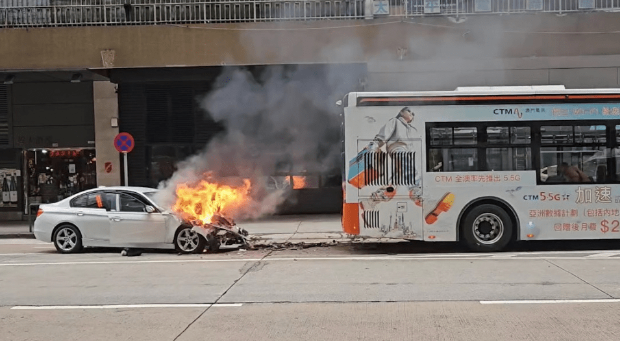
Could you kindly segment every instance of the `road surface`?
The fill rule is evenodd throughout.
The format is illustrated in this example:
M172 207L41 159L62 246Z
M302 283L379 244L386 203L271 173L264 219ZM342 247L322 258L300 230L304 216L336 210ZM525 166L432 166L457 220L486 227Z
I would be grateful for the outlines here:
M97 249L74 255L58 255L51 245L32 240L0 240L0 340L303 340L620 340L620 251L607 242L586 248L569 246L515 247L509 252L490 254L467 253L458 248L423 244L353 245L281 250L229 251L218 254L182 255L164 251L147 252L138 257L121 257L117 250Z

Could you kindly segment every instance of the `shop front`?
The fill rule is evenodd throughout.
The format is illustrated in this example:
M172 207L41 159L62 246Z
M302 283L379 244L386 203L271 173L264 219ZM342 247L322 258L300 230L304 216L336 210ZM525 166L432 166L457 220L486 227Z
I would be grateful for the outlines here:
M0 181L1 187L0 220L25 220L36 215L39 204L56 202L81 191L97 186L96 172L94 114L93 103L93 82L72 83L68 82L24 83L16 83L5 87L6 104L0 111L6 118L7 125L4 147L0 142Z
M96 160L94 148L55 148L47 149L41 148L24 151L27 169L26 185L29 203L49 203L58 201L82 191L97 187L96 178Z

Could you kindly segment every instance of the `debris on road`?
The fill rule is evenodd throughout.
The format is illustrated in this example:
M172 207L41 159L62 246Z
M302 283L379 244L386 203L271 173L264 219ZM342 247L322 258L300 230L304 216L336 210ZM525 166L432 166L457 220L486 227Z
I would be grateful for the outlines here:
M249 249L254 249L254 247L248 238L249 233L245 230L237 226L233 219L225 217L221 214L214 214L211 219L210 223L204 223L200 220L195 220L190 222L193 226L192 230L200 234L206 239L209 252L217 252L221 245L241 245Z
M142 252L140 249L139 249L126 248L121 251L121 256L133 257L136 256L141 256Z

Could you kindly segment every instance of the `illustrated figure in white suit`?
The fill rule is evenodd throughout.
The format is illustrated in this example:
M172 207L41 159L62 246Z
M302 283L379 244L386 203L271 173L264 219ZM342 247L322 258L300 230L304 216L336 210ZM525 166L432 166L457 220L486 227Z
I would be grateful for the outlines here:
M414 177L413 182L409 189L409 196L416 204L421 205L421 195L420 180L418 170L413 164L403 163L401 158L392 156L396 153L401 152L409 152L414 151L412 143L412 139L419 138L418 130L413 126L415 115L410 108L406 107L401 109L396 117L392 118L379 130L374 139L365 149L374 152L380 152L385 145L385 150L392 158L392 160L395 164L395 172L391 176L390 182L394 182L394 179L402 179L409 174ZM370 198L361 203L362 210L373 210L378 203L390 201L396 195L394 186L384 186L371 194ZM387 229L400 228L406 235L408 229L405 225L401 212L391 224Z

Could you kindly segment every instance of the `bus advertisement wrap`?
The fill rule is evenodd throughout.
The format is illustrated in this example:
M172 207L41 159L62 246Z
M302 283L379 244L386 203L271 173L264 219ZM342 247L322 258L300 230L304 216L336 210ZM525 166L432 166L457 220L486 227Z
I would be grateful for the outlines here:
M473 250L490 251L501 249L511 240L542 240L620 238L620 103L546 103L543 99L537 103L515 104L497 102L492 94L486 94L490 104L462 105L415 105L407 102L407 96L394 93L394 100L404 102L407 106L367 105L346 107L344 116L345 204L358 204L359 235L432 241L449 241L464 240ZM581 96L584 102L591 102L598 97Z

